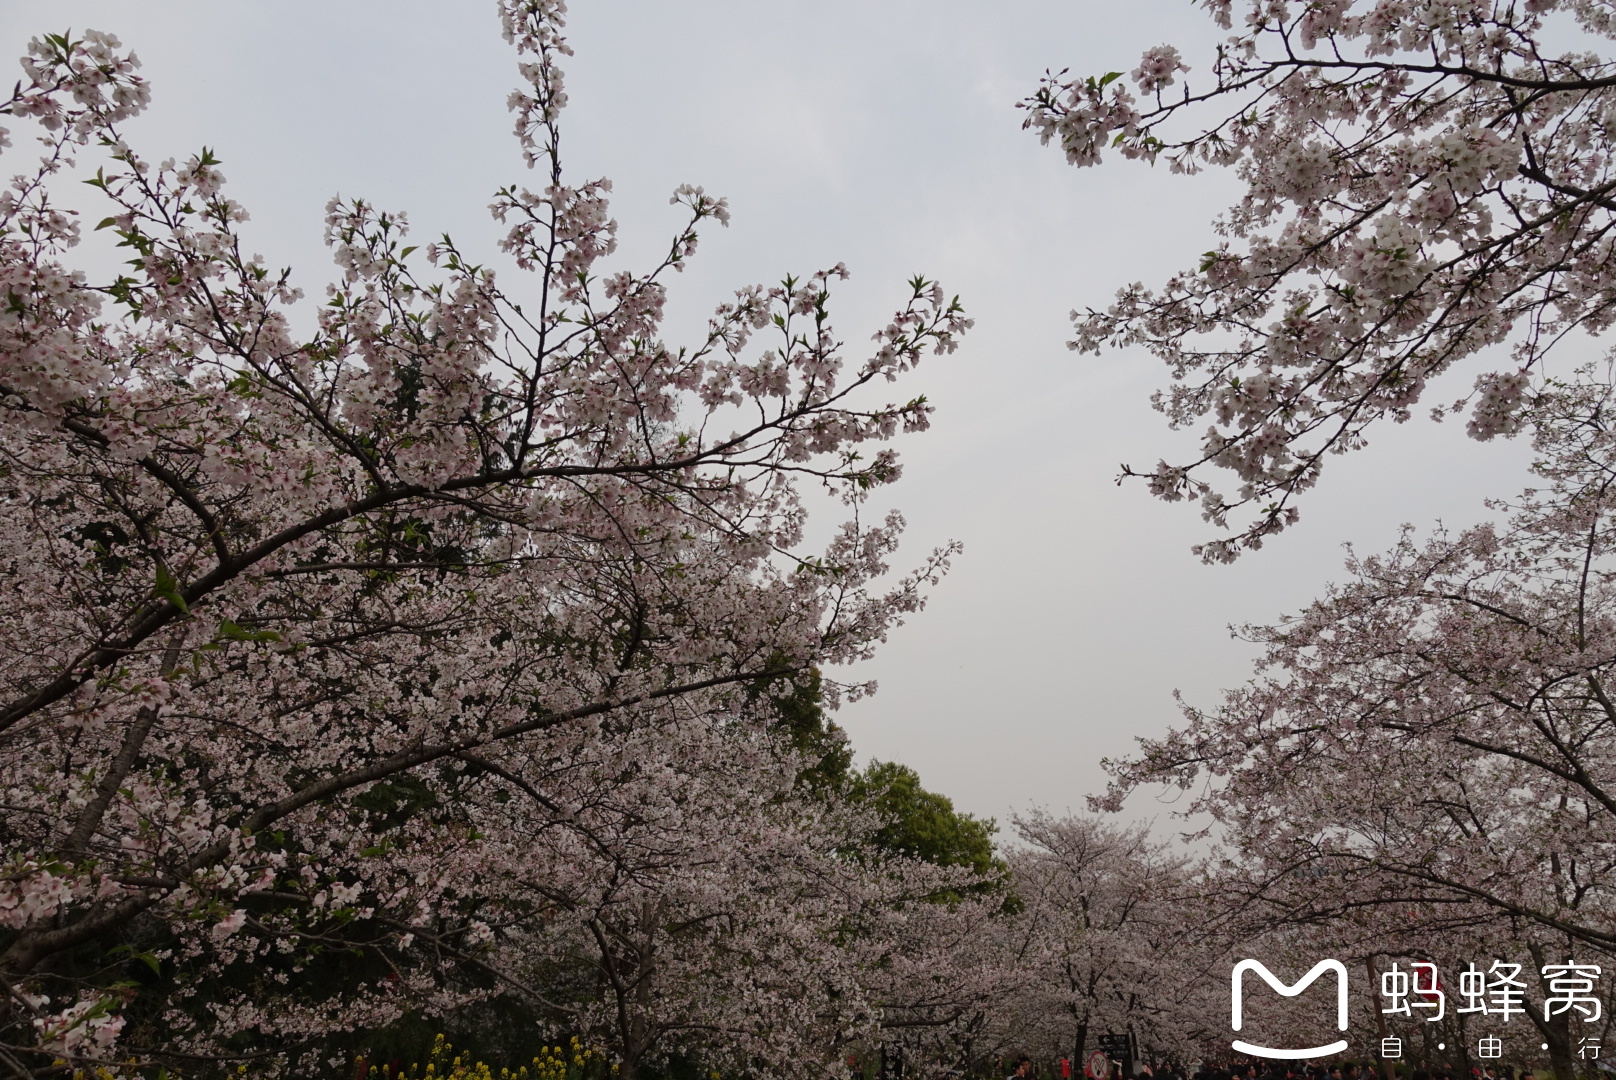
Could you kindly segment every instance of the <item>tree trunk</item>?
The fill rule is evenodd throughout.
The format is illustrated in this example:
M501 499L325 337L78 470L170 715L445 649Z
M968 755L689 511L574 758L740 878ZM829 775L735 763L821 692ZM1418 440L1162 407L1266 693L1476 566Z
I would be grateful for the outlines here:
M1562 1013L1545 1024L1535 1012L1530 1014L1536 1027L1547 1044L1552 1069L1557 1080L1575 1080L1577 1071L1568 1014Z

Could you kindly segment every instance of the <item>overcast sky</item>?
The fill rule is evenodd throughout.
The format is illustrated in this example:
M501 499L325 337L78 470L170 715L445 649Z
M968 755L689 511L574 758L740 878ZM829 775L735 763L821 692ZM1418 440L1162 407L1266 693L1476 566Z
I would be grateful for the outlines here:
M1083 358L1065 350L1070 308L1104 305L1117 287L1138 279L1155 285L1212 245L1211 219L1238 191L1230 174L1179 177L1120 159L1080 172L1022 130L1016 105L1047 68L1099 73L1132 68L1141 49L1168 40L1204 71L1216 31L1189 0L812 0L574 0L563 150L571 178L611 177L624 261L642 267L661 252L678 219L666 197L686 181L731 199L733 226L709 233L671 300L670 338L702 325L707 311L738 286L846 262L853 276L832 295L839 330L854 352L902 300L905 278L922 271L959 294L977 323L958 354L925 362L908 384L939 406L932 431L900 442L907 475L886 494L909 518L908 557L955 538L966 546L951 576L860 676L879 679L881 693L839 715L861 756L904 761L964 809L1001 819L1034 803L1063 811L1105 784L1099 760L1175 722L1174 689L1200 705L1249 676L1251 653L1226 628L1299 608L1339 574L1345 541L1367 551L1389 545L1401 523L1467 525L1483 516L1482 497L1511 494L1525 483L1526 446L1469 442L1460 425L1422 421L1373 433L1370 450L1330 462L1321 488L1303 503L1303 524L1232 567L1203 567L1187 550L1206 530L1193 510L1154 502L1139 487L1113 485L1121 461L1147 466L1187 445L1147 404L1165 369L1143 352ZM317 298L330 265L320 239L324 202L338 191L408 213L417 238L450 231L466 249L493 251L486 206L495 187L525 180L503 102L516 77L492 4L483 0L206 0L0 0L0 46L15 57L34 33L91 27L116 33L141 56L155 99L129 140L151 161L213 147L236 199L250 208L249 243ZM1472 366L1437 384L1429 404L1460 397L1479 370ZM1165 817L1166 808L1139 798L1130 814Z

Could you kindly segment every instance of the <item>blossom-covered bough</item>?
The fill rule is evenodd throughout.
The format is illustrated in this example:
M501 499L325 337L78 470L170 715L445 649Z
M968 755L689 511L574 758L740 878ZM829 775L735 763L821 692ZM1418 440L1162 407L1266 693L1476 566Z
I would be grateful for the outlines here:
M1613 315L1612 227L1616 222L1616 67L1608 53L1616 27L1607 3L1586 0L1202 0L1219 26L1237 31L1220 46L1205 84L1177 82L1186 65L1169 45L1151 49L1131 73L1075 80L1055 74L1026 102L1027 124L1079 166L1097 164L1106 148L1188 173L1210 165L1234 166L1247 190L1218 224L1224 240L1158 289L1129 285L1106 311L1074 312L1076 350L1140 345L1168 363L1174 384L1154 400L1175 427L1208 424L1198 456L1145 472L1151 492L1168 500L1196 499L1207 522L1235 530L1196 548L1206 561L1228 561L1297 520L1297 495L1316 484L1325 455L1361 448L1374 421L1410 417L1433 379L1464 360L1501 349L1468 397L1470 435L1483 440L1518 430L1523 395L1546 354L1569 336L1606 329ZM1227 486L1207 478L1208 466L1235 474Z
M39 127L45 156L0 196L0 556L8 602L0 623L0 1059L24 1075L134 1059L176 1066L278 1054L328 1033L492 991L456 980L454 958L488 944L486 911L516 879L493 864L491 828L542 829L577 812L544 793L542 779L580 759L582 743L705 716L747 722L748 686L864 657L946 567L948 550L879 592L902 520L846 525L820 554L804 551L799 482L825 482L854 505L900 471L884 440L929 423L924 397L881 403L872 397L928 353L950 352L970 323L935 284L919 279L865 361L844 362L826 307L842 268L740 292L717 308L704 341L678 349L658 336L667 279L694 251L699 224L728 217L724 201L684 186L675 195L689 222L650 273L595 273L615 245L604 180L568 186L557 149L564 5L553 0L504 0L499 9L529 87L511 96L521 148L545 186L499 191L492 209L521 282L510 289L447 238L420 251L406 243L406 219L352 199L330 203L326 234L342 272L306 331L294 328L295 287L242 246L245 211L227 196L213 155L151 165L123 140L122 125L149 102L135 59L107 34L36 39L4 113ZM90 181L110 203L100 228L129 255L126 272L96 281L65 261L81 237L79 220L51 192L94 147L108 156ZM480 808L525 804L519 823Z
M798 760L782 757L767 739L697 723L682 725L677 740L664 728L641 730L617 746L592 745L593 763L631 780L608 787L573 769L556 774L546 793L573 809L567 828L497 830L515 841L496 862L523 882L493 925L507 940L481 963L502 965L520 994L537 989L591 1041L610 1049L619 1077L629 1080L672 1053L727 1075L814 1073L840 1077L843 1054L864 1045L927 1042L944 1048L927 1059L952 1068L961 1060L956 1031L999 997L1011 966L994 951L990 924L1003 895L958 896L981 878L972 868L934 865L867 845L880 815L849 800L801 798ZM568 980L541 976L558 970L576 973ZM579 984L601 988L594 994L575 994Z
M1477 957L1501 957L1540 972L1546 963L1607 964L1616 947L1616 511L1616 395L1605 372L1586 382L1553 385L1531 402L1541 486L1504 505L1503 521L1418 540L1411 529L1391 551L1350 560L1350 579L1293 617L1245 633L1266 650L1257 677L1212 709L1186 708L1184 725L1111 766L1115 782L1098 805L1115 810L1132 789L1160 784L1187 793L1181 809L1214 822L1230 856L1218 887L1232 920L1252 933L1306 931L1332 956L1435 959L1451 972ZM1577 1038L1594 1030L1539 1011L1533 1016L1559 1076L1573 1076Z

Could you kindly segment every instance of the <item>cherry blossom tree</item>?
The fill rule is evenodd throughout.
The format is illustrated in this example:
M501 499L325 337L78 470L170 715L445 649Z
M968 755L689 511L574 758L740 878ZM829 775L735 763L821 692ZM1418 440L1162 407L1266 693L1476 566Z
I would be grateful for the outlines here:
M1374 947L1362 955L1510 959L1533 971L1580 958L1609 966L1616 901L1616 801L1616 712L1609 689L1616 658L1616 425L1616 389L1603 371L1589 381L1555 386L1530 402L1542 486L1498 507L1502 521L1419 540L1411 531L1385 555L1351 558L1348 581L1296 616L1245 633L1266 650L1257 679L1209 711L1187 706L1184 726L1161 739L1144 740L1139 756L1113 764L1114 783L1100 804L1114 808L1139 785L1162 783L1186 792L1185 813L1209 815L1232 852L1223 890L1256 926L1319 925ZM1572 1023L1533 1012L1560 1075L1571 1076Z
M1612 131L1616 70L1609 53L1616 23L1599 0L1201 0L1218 26L1234 31L1198 77L1171 45L1150 49L1131 72L1083 78L1052 74L1027 102L1027 125L1079 167L1098 163L1107 149L1186 173L1212 165L1235 167L1246 193L1218 222L1219 244L1156 290L1132 284L1105 311L1074 312L1076 350L1141 345L1166 362L1174 382L1154 402L1176 428L1208 424L1196 456L1143 471L1151 492L1167 500L1196 499L1207 522L1235 529L1196 548L1206 561L1228 561L1296 521L1298 495L1317 483L1326 454L1362 448L1375 421L1409 419L1434 377L1483 354L1473 393L1450 410L1469 410L1468 433L1483 440L1519 430L1525 391L1550 351L1569 337L1605 330L1613 318L1610 251L1616 196ZM1227 485L1208 478L1209 467L1234 473Z
M884 1059L888 1073L939 1079L980 1072L1007 1049L997 1024L1002 1003L1031 975L1005 945L1015 937L1008 920L1000 873L982 875L965 866L932 869L933 877L913 876L898 897L924 896L922 900L868 906L864 924L873 944L866 969L867 992L880 1009L879 1043L865 1046L866 1076L875 1074L875 1063ZM890 864L889 874L909 862L901 856ZM922 895L917 886L930 886Z
M407 218L352 199L329 204L326 235L342 274L300 332L292 277L253 255L213 155L150 164L123 137L151 95L134 56L106 33L36 38L3 113L38 130L44 157L0 195L0 560L7 572L0 687L0 1055L20 1075L132 1060L201 1068L318 1043L327 1033L453 1007L498 989L467 957L495 933L486 913L508 902L513 829L542 830L542 814L502 823L486 809L501 798L572 813L544 787L590 740L693 721L748 725L750 690L864 658L946 567L947 549L882 588L902 518L867 524L857 516L865 494L901 472L886 439L928 426L926 399L878 396L926 354L951 352L970 322L935 284L918 278L865 359L845 360L827 306L843 267L736 292L693 346L671 346L658 335L668 278L692 255L702 225L729 220L725 202L684 186L672 198L686 219L661 262L645 272L606 268L616 240L605 180L569 181L558 150L564 5L557 0L503 0L498 9L526 85L510 97L520 150L543 184L496 194L505 276L446 238L419 249L407 242ZM98 227L129 254L129 270L108 282L72 265L82 226L52 195L91 152L106 156L89 180L109 204ZM804 546L803 481L840 490L853 517L820 552ZM828 702L866 689L824 680Z
M890 1037L888 1024L914 1020L911 1001L892 998L913 983L942 983L952 994L979 982L939 965L920 940L979 930L972 907L934 902L979 883L979 874L880 851L876 841L880 815L800 783L805 758L782 750L771 732L720 727L698 715L683 722L642 725L615 737L581 738L540 783L513 799L499 777L517 775L520 765L505 754L474 759L480 771L459 802L487 838L478 842L482 930L469 937L437 936L436 946L526 1003L536 1020L603 1049L624 1079L675 1059L733 1075L836 1075L847 1047ZM398 930L424 936L431 932L400 924Z
M1013 821L1022 845L1009 853L1014 892L1024 908L1017 914L1016 965L1028 975L1014 996L999 1003L1006 1042L1077 1063L1098 1044L1099 1033L1132 1032L1151 1061L1199 1059L1227 1024L1227 956L1214 925L1218 912L1197 893L1198 880L1184 856L1174 854L1144 826L1118 827L1096 817L1057 817L1037 810Z

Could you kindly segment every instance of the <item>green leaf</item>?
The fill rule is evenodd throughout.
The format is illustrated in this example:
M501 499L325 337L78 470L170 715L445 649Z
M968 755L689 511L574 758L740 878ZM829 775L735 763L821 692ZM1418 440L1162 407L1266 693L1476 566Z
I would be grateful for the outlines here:
M155 592L157 596L167 601L184 614L189 614L188 606L180 592L178 582L160 562L157 567L157 575Z
M258 642L279 641L283 640L283 636L274 631L262 630L257 631L247 630L231 620L225 618L220 625L218 636L224 639L238 641Z
M131 946L127 944L122 944L108 951L108 956L126 956L130 959L139 961L147 965L155 975L161 976L161 968L160 961L152 954L148 952L138 952Z
M107 217L100 222L95 228L96 231L113 226L117 223L115 217Z

